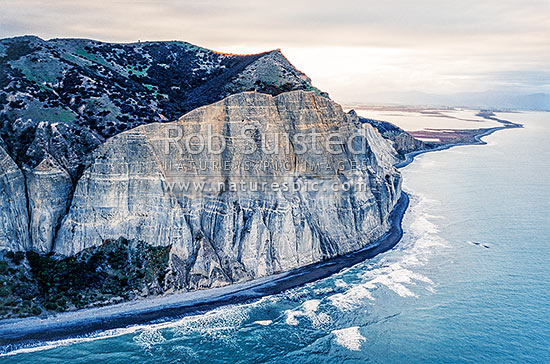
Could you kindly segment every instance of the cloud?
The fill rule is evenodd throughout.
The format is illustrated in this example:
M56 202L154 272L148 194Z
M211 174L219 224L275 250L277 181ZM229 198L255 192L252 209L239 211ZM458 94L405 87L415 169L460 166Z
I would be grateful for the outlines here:
M550 70L550 3L546 0L428 0L420 1L341 0L337 1L307 0L298 2L294 0L267 1L251 0L222 1L206 0L144 0L84 1L0 0L0 37L28 34L35 34L44 38L61 37L80 37L119 42L142 40L184 40L213 49L261 51L280 47L295 64L313 78L314 82L340 99L392 89L432 92L458 92L471 89L514 88L536 92L549 89L547 74Z

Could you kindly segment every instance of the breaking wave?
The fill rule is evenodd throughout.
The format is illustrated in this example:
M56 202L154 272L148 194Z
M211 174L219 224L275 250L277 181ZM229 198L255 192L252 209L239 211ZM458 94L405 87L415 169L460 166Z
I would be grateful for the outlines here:
M110 330L85 337L42 343L36 346L17 349L3 355L12 355L50 349L58 347L128 335L129 339L145 351L164 346L172 340L185 340L190 337L197 336L213 340L231 341L238 340L238 331L244 327L253 330L271 330L275 332L283 327L301 329L304 325L334 338L337 344L353 351L358 350L366 340L359 330L365 323L341 329L346 318L341 315L355 310L355 315L363 317L368 314L370 305L376 305L378 295L392 294L401 299L415 298L421 290L432 292L436 289L434 282L427 276L420 272L431 256L447 245L438 235L438 228L434 221L439 218L430 214L436 201L416 195L410 195L411 203L403 219L404 234L400 243L391 251L346 269L339 273L320 281L310 283L282 293L266 297L250 303L225 306L203 313L187 316L177 320L149 325L140 325L122 329Z
M335 336L335 340L337 344L342 346L350 350L355 351L359 351L362 343L367 340L359 331L359 327L356 326L332 331Z

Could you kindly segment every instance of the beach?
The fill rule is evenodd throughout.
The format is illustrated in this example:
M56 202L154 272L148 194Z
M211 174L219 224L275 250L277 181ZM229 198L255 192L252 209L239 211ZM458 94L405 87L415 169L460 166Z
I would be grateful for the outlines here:
M314 264L286 272L246 282L234 284L222 287L143 299L114 305L62 313L44 318L34 317L18 319L9 319L0 321L0 353L7 353L15 349L45 341L51 341L92 334L96 332L135 325L167 321L191 314L209 310L224 305L241 303L274 294L324 278L395 247L402 236L401 222L409 202L409 197L403 192L390 215L390 230L374 243L363 249L319 263Z
M18 319L9 319L0 321L0 353L7 353L20 347L31 346L41 342L58 340L89 335L107 330L124 328L136 325L165 322L192 314L203 312L225 305L242 303L270 295L276 294L329 276L393 248L401 238L403 233L401 222L409 204L409 197L404 191L390 215L390 230L374 243L361 250L318 263L270 276L217 288L152 297L118 304L61 313L44 318L34 317ZM484 129L474 129L474 143L464 143L446 144L437 148L408 153L405 159L394 166L402 169L413 162L415 157L424 153L445 150L455 146L474 144L486 144L481 138L502 129L523 127L522 125L502 120L498 122L503 126Z

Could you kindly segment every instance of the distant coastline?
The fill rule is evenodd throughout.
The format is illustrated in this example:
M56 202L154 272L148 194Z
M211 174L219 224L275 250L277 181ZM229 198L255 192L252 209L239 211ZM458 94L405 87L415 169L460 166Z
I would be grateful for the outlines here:
M487 144L482 138L500 130L515 128L522 128L524 125L490 116L486 116L482 115L484 118L496 121L502 124L502 126L490 128L472 129L470 134L474 141L468 141L453 143L443 144L440 146L430 149L421 150L407 153L404 160L393 165L397 168L403 168L413 162L416 156L429 152L446 150L456 146L467 145L483 145Z

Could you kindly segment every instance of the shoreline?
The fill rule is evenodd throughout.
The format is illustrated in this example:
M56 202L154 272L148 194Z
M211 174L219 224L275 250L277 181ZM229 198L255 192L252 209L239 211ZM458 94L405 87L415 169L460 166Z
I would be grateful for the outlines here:
M105 330L124 328L141 324L160 323L183 317L190 314L203 312L225 305L243 303L266 296L276 294L329 276L393 248L400 240L403 234L402 220L409 203L409 196L404 191L389 215L390 229L374 243L360 250L322 262L250 281L217 288L181 293L132 301L114 305L66 312L45 318L33 317L18 319L8 319L0 321L0 356L21 348L36 346L42 343L90 335Z
M402 220L409 204L409 196L404 191L389 216L390 228L382 237L366 248L321 262L266 277L222 287L149 298L112 305L66 312L44 318L34 317L18 319L8 319L0 321L0 357L18 349L39 346L44 343L71 338L86 337L106 330L127 328L135 325L167 322L192 314L203 312L226 305L243 303L266 296L276 294L327 277L356 264L392 249L400 241L403 234ZM429 152L446 150L459 145L481 145L488 144L480 139L499 130L524 127L523 125L497 119L503 126L486 129L482 129L474 136L475 142L445 144L435 148L406 153L404 160L393 165L398 169L406 167L413 162L416 156Z
M393 165L399 169L407 166L413 162L415 157L424 153L440 151L447 150L451 148L456 146L479 145L486 145L487 143L480 138L490 135L497 131L508 129L523 128L522 124L515 123L508 121L491 117L484 117L489 119L494 120L504 125L503 126L490 128L486 129L478 129L478 133L473 136L475 142L451 143L443 144L435 148L430 149L426 149L408 153L405 154L405 160L404 160Z

